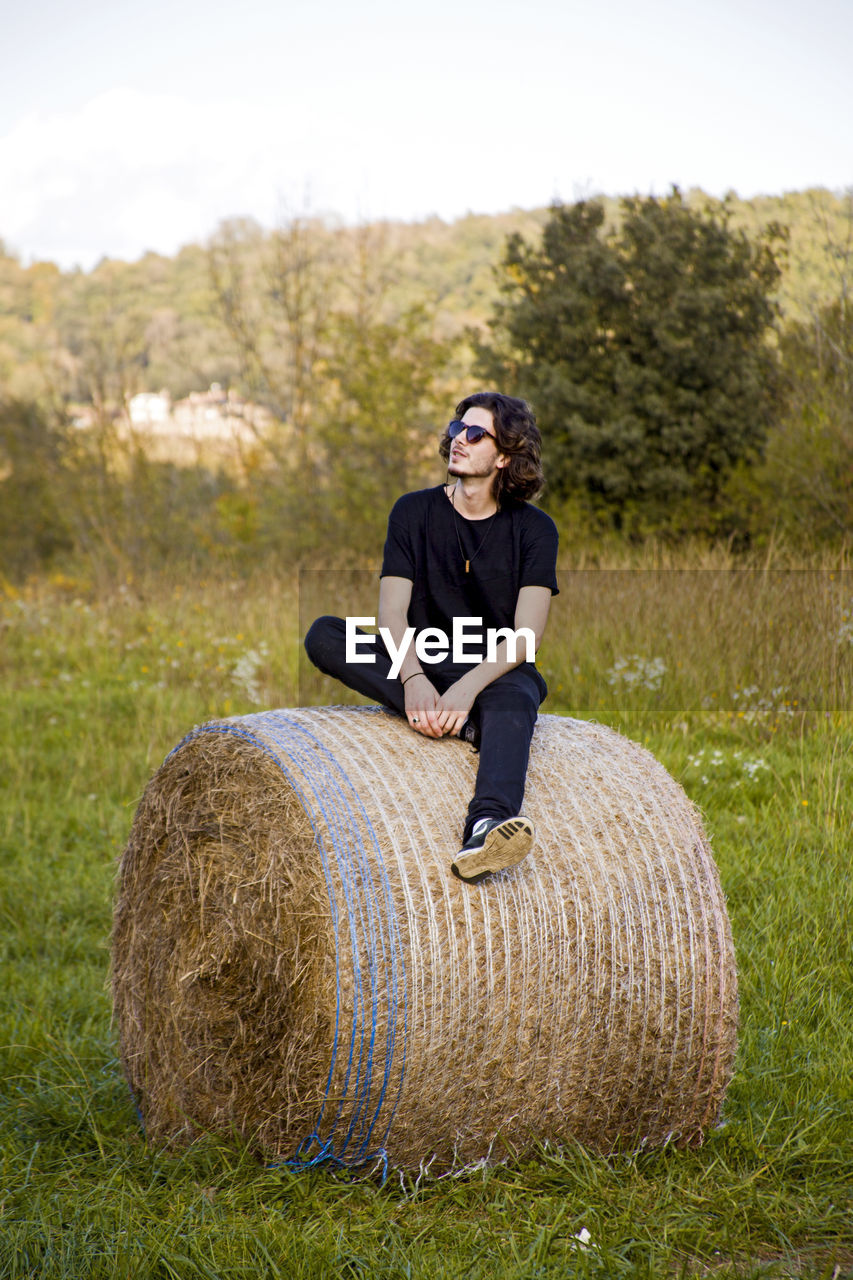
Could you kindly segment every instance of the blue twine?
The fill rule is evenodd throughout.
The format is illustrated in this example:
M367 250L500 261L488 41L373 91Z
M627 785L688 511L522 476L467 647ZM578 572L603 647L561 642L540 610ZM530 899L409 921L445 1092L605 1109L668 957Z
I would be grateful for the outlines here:
M273 736L281 723L310 742L309 764L318 765L317 756L325 765L324 775L336 799L344 805L342 821L332 829L337 855L352 874L355 859L349 860L353 835L360 876L353 874L343 880L349 910L354 973L358 992L347 1074L348 1085L352 1069L356 1018L362 1007L360 966L358 962L356 920L361 920L363 936L367 912L368 958L371 999L371 1025L368 1037L363 1019L360 1027L355 1091L357 1103L342 1149L346 1151L356 1131L361 1140L354 1153L355 1160L371 1159L368 1148L379 1113L386 1096L393 1063L399 980L398 966L403 967L400 939L388 882L375 831L352 784L332 754L304 727L286 717L263 713L251 719L267 731L271 719ZM370 1122L370 1097L374 1082L374 1053L376 1045L380 968L387 990L389 947L392 943L390 952L391 968L390 978L391 996L382 1087ZM379 868L385 908L384 917L377 903L368 850L360 838L358 824L353 822L352 802L371 836L373 861ZM291 758L298 759L301 754L290 739L289 743ZM345 1104L346 1092L336 1115L336 1124ZM369 892L358 896L359 883L364 884ZM347 798L340 785L342 778L350 792ZM383 1144L390 1128L390 1118L383 1137ZM402 1087L402 1075L394 1109ZM377 942L381 948L381 964Z
M232 722L207 724L195 728L169 753L169 757L203 733L231 734L246 739L272 759L282 771L305 809L320 853L335 933L336 1012L333 1044L324 1097L312 1130L298 1145L293 1157L282 1163L292 1167L307 1167L325 1162L346 1165L380 1160L386 1177L388 1160L386 1145L401 1096L405 1072L407 1045L407 988L404 955L389 882L376 833L353 784L335 756L302 725L282 712L261 712ZM337 872L346 905L354 984L354 1003L342 1092L326 1138L321 1135L338 1055L342 1013L340 950L342 929L335 897L332 861ZM386 992L385 1053L380 1085L374 1078L381 991ZM400 1079L378 1146L370 1150L379 1115L389 1093L396 1057ZM365 997L359 942L365 943L370 998ZM289 764L311 782L309 795L297 780ZM336 1132L348 1106L352 1115L344 1134ZM397 1016L402 1008L402 1044L397 1055ZM321 819L329 836L330 851L321 833ZM367 845L361 836L362 826L368 835Z

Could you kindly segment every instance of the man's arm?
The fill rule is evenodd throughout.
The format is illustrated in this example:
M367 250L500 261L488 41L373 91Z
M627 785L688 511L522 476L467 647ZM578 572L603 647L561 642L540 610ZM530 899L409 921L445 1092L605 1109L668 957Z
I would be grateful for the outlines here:
M407 650L400 669L399 679L405 682L404 689L406 715L411 726L417 731L431 737L441 737L446 731L439 726L436 711L439 694L423 670L412 643ZM413 584L410 579L385 575L380 581L380 588L378 612L378 625L389 630L395 646L399 649L408 626L407 616Z
M498 644L496 658L492 661L484 661L472 668L450 686L438 700L436 720L442 734L458 734L469 714L475 698L487 685L525 661L526 646L517 645L515 659L509 660L507 641L503 640ZM514 619L514 629L529 628L535 635L535 649L539 648L549 614L552 593L550 587L526 586L519 590ZM425 683L419 679L410 683L419 684Z

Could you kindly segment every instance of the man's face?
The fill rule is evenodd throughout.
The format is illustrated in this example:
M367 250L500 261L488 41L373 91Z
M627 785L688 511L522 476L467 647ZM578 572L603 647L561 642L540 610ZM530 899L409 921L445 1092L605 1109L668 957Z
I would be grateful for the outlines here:
M507 457L499 452L494 437L494 421L492 411L480 406L474 406L467 409L461 421L467 425L475 425L481 427L490 434L484 436L475 444L468 442L465 431L451 441L450 453L448 461L448 472L451 476L463 478L485 477L494 476L508 461Z

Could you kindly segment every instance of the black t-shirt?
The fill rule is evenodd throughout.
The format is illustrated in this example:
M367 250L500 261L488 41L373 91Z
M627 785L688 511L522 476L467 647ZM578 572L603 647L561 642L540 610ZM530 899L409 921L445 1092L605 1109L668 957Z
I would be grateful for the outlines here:
M443 485L402 495L390 513L381 575L411 579L413 586L407 622L418 631L434 626L451 636L454 617L480 617L484 628L513 627L519 590L526 586L543 586L557 594L556 563L559 532L549 516L529 503L505 500L494 517L476 521L468 520L454 510ZM465 572L465 559L470 561L469 573Z

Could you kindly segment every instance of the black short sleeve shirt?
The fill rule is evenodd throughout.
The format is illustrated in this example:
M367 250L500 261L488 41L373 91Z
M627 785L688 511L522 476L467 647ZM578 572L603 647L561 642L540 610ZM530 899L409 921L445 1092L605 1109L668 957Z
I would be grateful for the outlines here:
M513 627L518 594L523 586L544 586L557 595L556 564L559 532L549 515L525 502L505 501L494 517L476 521L464 519L453 507L443 485L403 495L394 505L389 518L381 575L411 579L413 586L407 621L419 631L427 627L438 627L450 635L454 617L480 618L484 628Z

